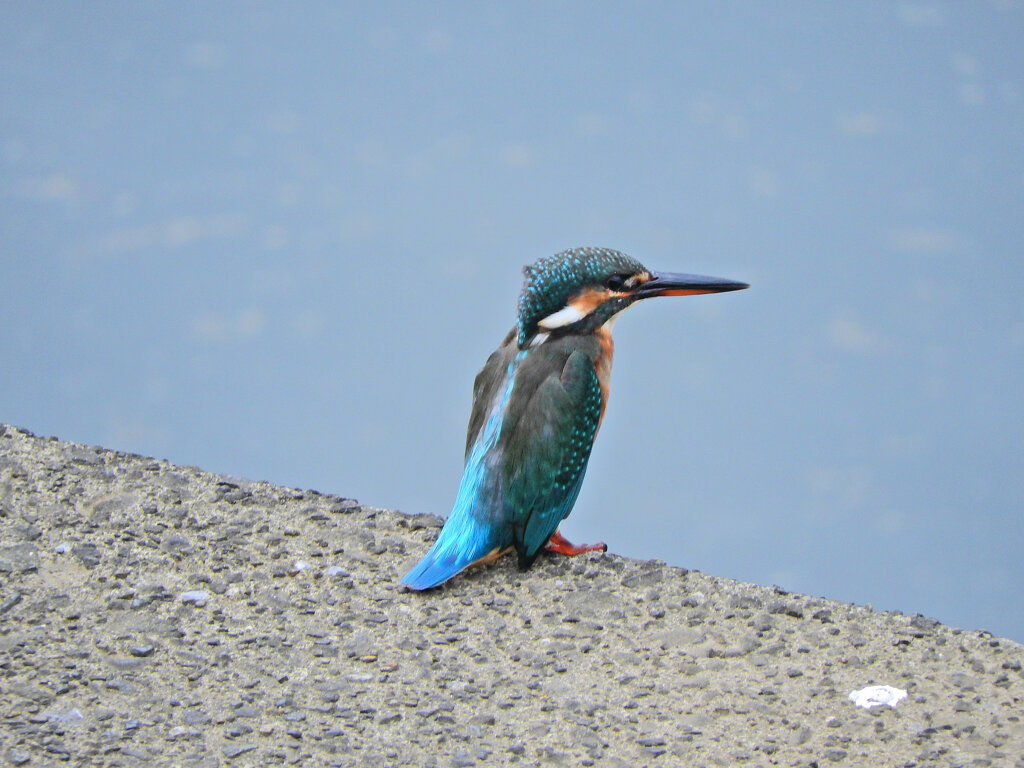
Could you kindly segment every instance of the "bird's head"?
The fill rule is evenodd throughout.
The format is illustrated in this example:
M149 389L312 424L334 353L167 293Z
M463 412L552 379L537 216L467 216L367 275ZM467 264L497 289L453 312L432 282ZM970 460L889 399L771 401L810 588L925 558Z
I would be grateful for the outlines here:
M616 250L586 247L564 251L553 256L543 258L524 268L525 281L519 300L518 327L518 344L521 349L527 347L538 333L550 333L563 328L584 332L599 328L636 301L655 296L689 295L737 290L749 287L744 283L718 278L684 274L660 273L647 269L638 261Z

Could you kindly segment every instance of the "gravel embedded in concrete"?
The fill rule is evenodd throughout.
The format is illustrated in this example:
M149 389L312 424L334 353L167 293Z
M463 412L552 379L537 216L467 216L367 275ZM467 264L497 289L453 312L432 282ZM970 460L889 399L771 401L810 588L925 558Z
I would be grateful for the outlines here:
M418 595L397 587L397 581L426 549L441 521L432 515L409 516L318 493L219 476L168 462L43 438L0 424L0 758L11 765L338 765L481 766L494 765L857 765L1024 766L1024 648L984 632L952 629L925 617L887 613L611 555L542 559L526 574L515 570L513 557L464 575L440 590ZM876 683L903 689L910 695L895 707L857 708L847 696Z

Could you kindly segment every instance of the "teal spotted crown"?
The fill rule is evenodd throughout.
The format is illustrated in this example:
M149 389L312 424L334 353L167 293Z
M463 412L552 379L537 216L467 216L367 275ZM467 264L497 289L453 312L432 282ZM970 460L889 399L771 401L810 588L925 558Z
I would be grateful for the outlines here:
M583 286L590 284L599 284L610 274L633 274L644 269L641 263L619 251L604 248L582 247L561 252L552 256L544 257L523 269L525 280L518 304L518 345L523 348L537 330L537 324L544 318L566 306L571 296Z

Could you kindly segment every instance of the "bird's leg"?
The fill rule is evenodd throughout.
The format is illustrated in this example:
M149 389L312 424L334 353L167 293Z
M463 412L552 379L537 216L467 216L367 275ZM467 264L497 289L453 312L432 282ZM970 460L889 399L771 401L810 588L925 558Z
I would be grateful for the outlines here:
M607 552L607 545L602 542L594 544L589 544L575 545L563 537L557 529L544 547L547 551L567 556L572 556L590 552Z

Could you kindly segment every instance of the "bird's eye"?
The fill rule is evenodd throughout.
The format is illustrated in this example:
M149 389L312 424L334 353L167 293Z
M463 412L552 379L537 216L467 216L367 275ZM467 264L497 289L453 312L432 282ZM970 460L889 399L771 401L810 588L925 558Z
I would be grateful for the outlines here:
M626 276L615 274L606 279L606 287L611 290L616 291L622 290L626 282Z

